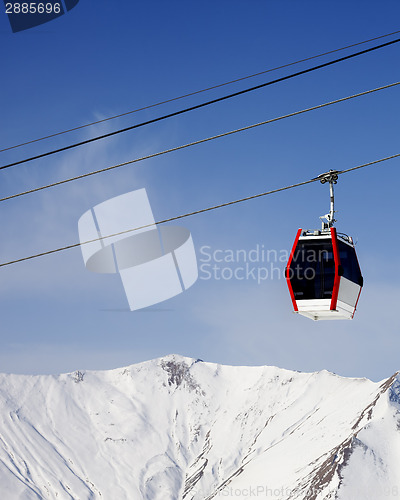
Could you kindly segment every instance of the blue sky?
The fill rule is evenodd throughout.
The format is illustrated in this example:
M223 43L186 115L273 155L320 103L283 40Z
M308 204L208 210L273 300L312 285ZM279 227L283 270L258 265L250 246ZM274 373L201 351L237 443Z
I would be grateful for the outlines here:
M327 369L343 375L383 379L399 369L399 285L397 211L399 159L341 176L336 189L337 229L354 236L365 284L354 321L313 322L293 314L285 281L275 276L259 284L254 280L201 279L188 291L152 308L130 313L118 275L95 275L85 269L79 248L0 269L0 372L55 373L84 369L104 369L127 365L173 352L209 361L239 365L272 365L304 371ZM398 1L257 1L149 2L81 0L77 6L59 19L23 32L12 33L5 13L0 18L2 76L1 149L12 145L288 63L397 30L400 7ZM0 262L78 242L77 221L84 212L100 202L131 190L146 188L156 221L305 180L331 169L344 169L399 153L399 87L374 94L51 189L2 203L0 213L1 236ZM400 43L389 47L255 92L83 147L0 171L1 197L80 174L394 82L399 80ZM261 248L283 252L290 250L298 227L320 227L319 216L329 211L328 186L314 184L182 220L180 224L191 230L199 260L204 246L209 252ZM1 153L2 165L227 94L314 65L308 62L35 144ZM327 61L335 55L318 59L315 64ZM267 262L283 269L284 262ZM238 263L226 263L226 267L242 266Z

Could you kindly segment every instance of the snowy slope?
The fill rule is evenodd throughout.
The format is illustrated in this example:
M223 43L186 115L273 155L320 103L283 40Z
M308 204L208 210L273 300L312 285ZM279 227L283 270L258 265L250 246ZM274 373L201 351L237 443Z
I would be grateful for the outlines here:
M179 500L243 499L248 498L361 500L395 498L400 484L400 395L400 383L395 376L376 384L366 379L347 379L328 372L302 373L270 367L241 367L223 366L174 355L111 371L78 373L50 376L0 375L0 500L30 499Z

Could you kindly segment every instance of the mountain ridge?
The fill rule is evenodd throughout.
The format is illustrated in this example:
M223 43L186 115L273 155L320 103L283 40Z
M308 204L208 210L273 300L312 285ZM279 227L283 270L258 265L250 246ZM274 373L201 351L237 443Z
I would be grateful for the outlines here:
M383 381L373 382L365 378L348 378L326 371L306 373L266 366L237 367L205 362L197 359L172 354L144 362L106 371L80 371L58 375L18 375L0 374L0 495L3 500L49 498L66 499L210 500L214 498L245 498L249 496L314 500L387 498L386 491L395 492L400 479L395 462L400 456L400 383L397 372ZM367 483L373 497L352 479L361 469L370 471ZM375 434L384 436L376 443Z

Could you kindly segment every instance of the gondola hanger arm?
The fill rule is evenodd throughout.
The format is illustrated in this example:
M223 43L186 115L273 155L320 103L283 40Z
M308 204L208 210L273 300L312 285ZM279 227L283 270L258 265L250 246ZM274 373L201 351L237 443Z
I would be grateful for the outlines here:
M333 226L336 221L334 217L335 212L334 207L334 190L333 185L338 183L337 182L340 171L330 169L330 171L319 175L314 179L319 179L322 185L329 181L330 189L330 212L320 217L322 221L322 231L327 231Z

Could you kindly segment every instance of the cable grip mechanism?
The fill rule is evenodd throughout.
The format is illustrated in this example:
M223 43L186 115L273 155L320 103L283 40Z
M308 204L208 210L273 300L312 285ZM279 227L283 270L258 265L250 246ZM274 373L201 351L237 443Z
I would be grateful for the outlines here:
M339 171L335 170L330 170L329 172L321 174L315 178L320 180L321 184L325 184L325 183L329 182L330 188L330 212L320 217L322 221L322 231L327 231L333 226L336 221L334 217L335 212L334 207L334 190L333 185L337 183L338 179Z

